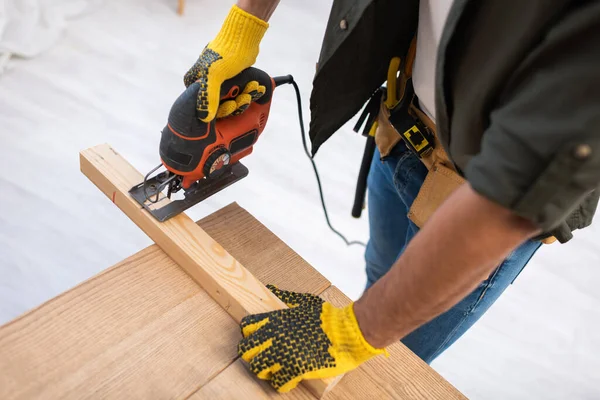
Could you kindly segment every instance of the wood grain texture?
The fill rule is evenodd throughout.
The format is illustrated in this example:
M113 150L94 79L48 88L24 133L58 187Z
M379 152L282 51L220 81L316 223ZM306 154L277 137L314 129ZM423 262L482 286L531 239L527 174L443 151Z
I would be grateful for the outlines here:
M241 336L238 325L180 268L156 244L145 249L69 291L34 309L0 328L0 399L47 398L185 398L238 358L235 349ZM231 204L197 223L209 230L216 240L225 244L225 248L245 260L248 269L259 274L270 267L275 271L268 274L281 283L277 273L287 276L270 258L244 257L246 249L251 255L257 242L275 249L287 249L284 267L307 278L294 281L308 292L319 293L328 282L275 236L237 204ZM215 229L218 220L226 221L221 229ZM261 232L260 239L251 232Z
M214 240L188 217L183 213L164 222L159 222L143 209L139 205L127 192L130 188L143 180L143 176L112 148L107 145L100 145L80 152L81 171L103 192L137 225L198 283L238 322L246 315L274 310L286 307L272 293Z
M143 180L143 176L112 148L105 143L80 152L80 161L81 171L103 192L139 227L157 244L182 268L219 304L238 322L246 315L271 311L286 307L279 299L201 228L194 223L186 214L182 213L164 222L159 222L141 207L128 193L129 189ZM316 380L307 383L312 393L322 397L335 383L330 380ZM163 202L170 201L164 198Z
M416 400L444 399L466 399L463 395L403 345L398 343L387 348L390 354L390 358L378 357L362 365L357 369L345 375L334 389L323 397L327 400L388 399ZM264 382L250 382L246 379L249 373L245 365L238 360L201 388L190 398L194 400L217 398L227 399L242 398L248 393L259 395L263 398L279 398L278 394L268 391L268 384ZM339 307L346 305L351 301L340 290L332 286L321 294L321 297ZM301 389L289 393L290 399L305 399L306 393ZM293 284L283 289L295 290Z
M302 400L314 400L315 398L306 388L301 385L287 394L280 394L273 389L267 382L255 378L249 370L247 365L243 360L239 359L231 365L222 373L218 375L207 384L203 386L195 393L188 400L219 400L242 399L269 399ZM339 385L333 390L337 392Z
M237 358L235 344L241 336L236 322L160 249L155 244L0 328L0 399L60 398L71 399L94 398L184 398Z
M206 233L222 246L260 281L265 284L273 284L277 286L289 286L292 281L295 291L317 295L321 293L331 285L329 281L248 212L235 203L233 203L202 219L199 223Z

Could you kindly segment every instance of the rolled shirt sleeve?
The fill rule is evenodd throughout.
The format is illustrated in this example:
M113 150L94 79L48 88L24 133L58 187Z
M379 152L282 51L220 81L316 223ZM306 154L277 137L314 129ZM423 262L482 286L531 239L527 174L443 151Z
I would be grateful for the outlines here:
M498 106L491 112L489 125L484 134L480 152L470 160L464 172L473 189L485 197L512 210L519 215L532 221L544 232L549 232L560 224L600 187L600 22L600 4L595 2L568 15L550 29L534 51L526 57L507 83Z

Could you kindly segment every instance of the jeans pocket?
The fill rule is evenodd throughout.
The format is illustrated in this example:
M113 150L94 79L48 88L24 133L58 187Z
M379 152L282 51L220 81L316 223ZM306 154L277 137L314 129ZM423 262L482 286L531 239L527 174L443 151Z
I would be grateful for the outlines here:
M407 151L401 155L395 168L393 180L395 188L401 199L408 209L416 198L428 172L427 168L415 154L410 151Z

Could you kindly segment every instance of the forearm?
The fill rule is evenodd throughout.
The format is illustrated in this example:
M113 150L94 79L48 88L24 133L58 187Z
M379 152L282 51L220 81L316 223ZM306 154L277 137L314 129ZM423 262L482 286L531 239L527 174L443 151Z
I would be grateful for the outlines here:
M236 5L243 10L259 18L264 21L268 21L279 3L279 0L238 0Z
M493 271L512 250L537 233L536 228L529 222L515 215L510 211L480 196L466 183L450 197L431 218L426 225L414 238L389 272L377 282L355 303L354 310L366 340L375 347L384 347L403 337L421 325L449 309L465 297Z

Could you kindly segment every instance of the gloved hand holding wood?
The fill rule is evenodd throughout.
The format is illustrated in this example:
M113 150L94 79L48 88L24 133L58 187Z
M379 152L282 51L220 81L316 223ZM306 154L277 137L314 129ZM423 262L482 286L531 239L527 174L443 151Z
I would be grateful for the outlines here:
M216 117L224 117L244 110L260 93L260 88L257 84L243 89L235 99L224 103L220 108L220 86L226 80L234 77L247 68L253 65L259 52L259 45L268 27L268 23L234 5L215 39L210 42L203 50L194 66L185 74L184 81L186 87L196 82L200 83L198 94L197 106L198 118L205 122L209 122Z
M239 343L238 352L245 361L249 362L252 372L261 379L270 380L273 387L280 392L286 392L294 388L301 380L333 377L348 372L374 356L387 353L385 349L376 349L365 340L355 317L352 304L340 309L311 294L302 294L280 290L268 284L268 288L290 308L267 313L247 316L240 322L244 338Z

